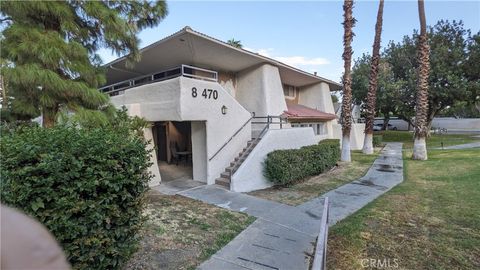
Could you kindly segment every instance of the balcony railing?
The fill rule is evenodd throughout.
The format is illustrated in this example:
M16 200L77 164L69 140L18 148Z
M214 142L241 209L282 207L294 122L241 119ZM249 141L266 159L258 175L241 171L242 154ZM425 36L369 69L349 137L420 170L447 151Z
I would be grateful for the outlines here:
M217 82L218 80L218 73L214 71L209 70L188 65L181 65L181 66L174 68L157 72L127 80L108 85L101 88L99 90L111 96L122 94L127 89L138 86L152 83L170 79L176 77L182 76L196 79Z

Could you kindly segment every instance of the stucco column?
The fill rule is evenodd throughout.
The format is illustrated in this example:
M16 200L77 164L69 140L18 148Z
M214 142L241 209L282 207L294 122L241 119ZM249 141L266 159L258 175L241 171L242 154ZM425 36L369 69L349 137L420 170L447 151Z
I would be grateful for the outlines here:
M155 145L153 137L153 133L152 128L153 128L153 124L151 124L151 125L143 130L145 139L148 143L147 147L146 148L150 151L151 149L150 158L150 162L153 164L149 167L149 171L153 176L154 177L150 180L149 185L150 187L158 185L161 183L161 176L159 170Z

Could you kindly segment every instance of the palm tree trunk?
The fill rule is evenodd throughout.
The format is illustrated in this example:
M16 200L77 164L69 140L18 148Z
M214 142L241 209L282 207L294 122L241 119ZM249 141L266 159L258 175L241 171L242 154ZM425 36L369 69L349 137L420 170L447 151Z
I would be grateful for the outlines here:
M350 145L350 134L352 121L351 108L352 101L351 84L351 60L353 51L352 50L351 44L354 34L352 30L355 24L355 20L353 16L353 0L345 0L343 5L344 15L344 20L343 24L344 28L344 51L342 56L344 61L343 91L342 108L342 144L341 161L351 162Z
M419 160L427 160L426 137L428 133L427 126L428 102L428 92L429 64L429 47L426 29L426 22L424 4L424 0L418 0L418 5L420 24L420 32L418 48L418 60L419 62L417 88L416 109L415 123L416 122L413 153L412 158Z
M383 12L384 0L380 0L375 28L375 34L372 54L371 71L370 69L369 87L367 95L367 101L365 123L365 133L363 149L362 150L364 154L373 154L373 130L374 120L376 108L376 96L378 80L378 69L380 57L380 45L382 28L383 16Z

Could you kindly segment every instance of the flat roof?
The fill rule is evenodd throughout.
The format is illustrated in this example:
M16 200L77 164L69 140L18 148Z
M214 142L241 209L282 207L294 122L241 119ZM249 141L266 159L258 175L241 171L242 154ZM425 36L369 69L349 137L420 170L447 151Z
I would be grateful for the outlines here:
M281 78L284 83L300 87L316 83L323 82L328 83L331 91L337 91L342 89L342 85L331 80L315 75L268 57L240 48L234 47L224 42L194 30L187 26L175 33L145 47L140 50L141 60L130 67L126 67L126 62L127 56L121 57L106 64L107 70L107 85L170 68L184 64L196 66L217 71L238 72L246 69L252 67L267 63L278 67Z

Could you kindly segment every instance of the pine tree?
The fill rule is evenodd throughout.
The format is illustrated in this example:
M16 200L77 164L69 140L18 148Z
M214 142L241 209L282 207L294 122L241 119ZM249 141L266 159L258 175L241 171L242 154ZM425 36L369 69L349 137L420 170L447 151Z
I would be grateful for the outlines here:
M16 113L34 117L42 114L44 127L53 127L58 115L61 110L73 111L85 115L102 115L98 112L110 107L108 97L98 91L97 87L105 83L104 72L101 67L101 59L96 52L101 48L108 48L119 55L129 55L130 62L139 60L138 40L137 35L142 29L156 25L167 15L167 6L165 1L153 2L141 1L3 1L0 6L1 16L0 20L4 29L1 44L1 59L7 63L2 70L2 74L8 83L8 93L11 98L11 110Z

